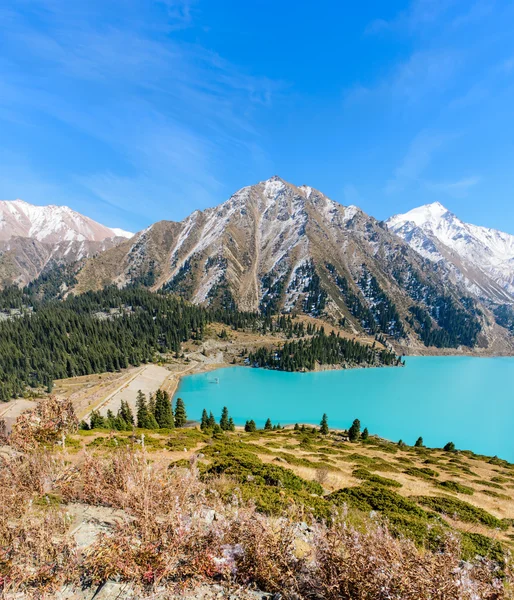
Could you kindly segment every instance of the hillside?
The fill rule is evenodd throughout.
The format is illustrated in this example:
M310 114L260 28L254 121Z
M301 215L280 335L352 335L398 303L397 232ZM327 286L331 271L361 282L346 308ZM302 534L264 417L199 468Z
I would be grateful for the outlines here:
M77 269L85 258L91 257L116 245L133 234L117 228L109 228L65 206L35 206L21 200L0 201L0 288L10 285L26 285L42 274L49 271L56 265L73 265Z
M119 286L139 285L176 294L197 304L271 313L301 313L342 324L354 334L382 334L391 339L398 349L422 353L427 346L442 348L471 348L475 351L500 354L513 352L513 341L507 330L497 324L488 309L470 297L460 281L452 281L451 270L444 264L435 264L422 256L382 224L354 206L344 207L313 188L288 184L277 176L256 185L243 188L218 207L195 212L182 222L161 221L139 233L132 239L86 262L77 276L76 292L82 292L114 283Z
M437 264L444 264L451 272L453 281L460 281L473 296L499 304L514 303L514 236L497 230L465 223L438 202L413 209L407 213L393 216L386 223L389 229L407 241L416 251L429 260Z
M354 600L358 598L401 598L407 600L439 597L443 588L445 600L512 599L512 565L508 550L512 547L514 470L508 462L459 451L445 451L394 444L374 436L349 442L344 431L319 432L318 428L299 426L294 430L222 431L217 424L202 431L191 426L156 430L110 431L106 428L76 432L76 420L71 403L49 397L31 414L22 415L0 449L0 498L5 518L0 521L0 591L6 596L83 599L97 597L184 598L249 597L275 595L290 599Z

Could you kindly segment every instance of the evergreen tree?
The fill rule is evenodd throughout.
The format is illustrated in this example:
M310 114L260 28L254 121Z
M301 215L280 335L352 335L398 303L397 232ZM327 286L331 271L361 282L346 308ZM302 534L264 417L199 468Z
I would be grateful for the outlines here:
M222 413L220 420L220 425L221 429L225 431L229 430L229 417L228 408L223 406Z
M419 448L424 447L423 437L422 439L421 435L416 441L415 443L415 447Z
M265 424L264 429L264 430L271 431L273 427L270 418L268 418Z
M103 428L106 426L104 416L100 415L98 411L93 410L91 413L90 418L90 428L93 429Z
M360 435L360 429L361 425L359 419L355 419L352 424L348 432L349 437L350 441L356 441L359 439Z
M254 420L247 420L245 424L245 432L255 432L257 428L256 429L256 424Z
M121 400L120 408L118 412L118 416L120 417L130 426L134 425L135 422L133 413L127 401Z
M232 417L229 417L228 424L228 430L231 431L235 431L235 424Z
M208 428L213 429L216 424L216 421L212 411L209 413L208 422Z
M295 423L294 427L294 431L299 431L300 427L299 427L298 423Z
M148 403L147 405L149 413L150 413L155 416L156 404L156 395L150 393L148 399Z
M205 430L209 428L209 421L208 414L205 408L202 410L201 424L200 426L201 430Z
M79 424L79 429L82 430L89 430L90 428L89 424L85 420L81 420Z
M322 419L320 423L320 433L326 436L329 432L328 423L328 418L326 414L323 414Z
M187 416L184 402L181 398L177 398L175 409L175 426L179 428L184 426L187 420Z
M157 390L155 398L155 418L160 428L174 428L174 420L172 408L168 392L167 391Z
M405 446L405 444L401 438L398 442L398 446L401 448L404 448Z
M452 442L448 442L444 447L444 451L451 452L455 451L456 448L454 443Z
M369 433L367 427L362 431L361 439L363 440L367 440L369 437Z
M137 427L144 429L154 429L158 428L158 425L153 414L149 412L145 394L140 390L139 390L137 394L136 402L137 414Z
M106 424L108 428L112 430L116 429L115 422L115 417L112 411L113 410L108 409L107 411L106 420Z

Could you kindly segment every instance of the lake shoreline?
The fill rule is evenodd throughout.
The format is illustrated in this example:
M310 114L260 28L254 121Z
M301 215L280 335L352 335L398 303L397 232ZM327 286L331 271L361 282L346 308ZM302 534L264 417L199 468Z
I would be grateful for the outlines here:
M244 425L245 420L254 419L259 424L269 417L275 422L283 425L299 423L319 424L323 412L327 413L331 430L346 430L354 418L360 418L363 427L387 440L403 440L410 446L421 435L429 447L440 448L451 440L460 448L473 448L475 453L488 456L502 456L514 462L514 455L508 443L510 427L514 427L514 418L504 391L514 373L514 359L510 357L469 357L460 355L452 357L406 357L408 369L326 369L308 372L287 372L257 368L234 369L237 365L202 365L181 377L174 395L184 398L191 418L199 419L203 407L216 413L227 406L237 425ZM220 386L214 386L206 374L220 369ZM491 427L483 430L484 422L491 422ZM490 359L475 362L473 358Z

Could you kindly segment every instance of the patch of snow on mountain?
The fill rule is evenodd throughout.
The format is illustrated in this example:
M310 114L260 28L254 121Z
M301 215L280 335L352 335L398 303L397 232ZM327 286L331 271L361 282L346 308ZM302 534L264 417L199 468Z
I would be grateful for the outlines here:
M114 235L118 237L123 237L129 239L133 237L134 233L118 228L110 228Z
M431 204L422 206L403 214L393 216L386 223L389 229L407 241L418 253L434 262L444 261L461 274L469 292L476 294L480 290L479 296L487 296L496 301L504 301L503 293L496 286L500 286L514 297L514 236L500 231L463 222L440 203L436 202ZM488 278L498 285L492 286L481 280Z

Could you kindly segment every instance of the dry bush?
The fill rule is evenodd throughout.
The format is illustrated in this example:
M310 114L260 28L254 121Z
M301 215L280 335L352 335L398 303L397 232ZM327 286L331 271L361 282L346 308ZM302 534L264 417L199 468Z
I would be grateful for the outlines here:
M9 442L12 447L21 451L32 451L42 445L53 445L68 433L77 429L78 423L72 403L69 399L60 399L55 396L51 396L40 401L35 408L20 415L13 425Z
M101 536L86 552L82 566L87 579L96 582L115 575L122 579L144 584L156 584L160 582L181 581L221 575L226 571L223 552L223 540L231 523L229 516L232 505L223 503L217 494L210 494L207 488L200 482L194 469L173 470L151 463L143 451L120 450L104 460L89 456L80 469L83 486L79 499L90 499L94 502L122 509L125 515L114 527L111 533Z
M15 455L0 458L0 590L5 594L21 589L25 596L32 595L39 597L43 594L59 588L69 577L73 578L76 566L75 545L69 534L69 518L51 493L67 469L61 458L45 453L40 455L33 453L25 456Z
M19 590L48 595L66 582L91 584L116 579L141 589L221 581L228 585L253 586L265 591L281 594L284 599L329 600L499 600L511 597L502 581L513 581L508 567L504 568L506 580L501 581L497 566L483 559L468 563L461 561L457 537L449 536L442 552L421 551L408 540L393 537L387 528L371 520L357 530L351 526L345 513L335 514L330 523L315 522L309 526L301 522L293 507L290 514L274 518L258 513L251 504L241 502L237 494L226 500L234 484L221 476L205 482L200 480L194 461L189 468L170 468L150 461L143 449L129 447L101 456L84 455L76 467L68 466L60 453L31 453L6 458L0 468L0 592ZM59 497L66 500L117 508L117 522L80 553L76 550L65 510L51 500Z
M447 536L442 552L421 552L411 541L393 537L386 527L370 520L364 531L358 531L349 526L344 518L337 518L331 526L317 525L312 539L313 563L307 573L302 590L305 598L323 598L329 600L479 600L490 600L508 597L500 578L497 566L485 560L468 563L462 562L458 539L453 535Z
M328 479L329 473L329 471L327 467L320 467L316 469L315 476L315 480L322 486L324 486Z
M7 428L6 423L4 419L0 419L0 445L3 445L8 443L8 439Z

